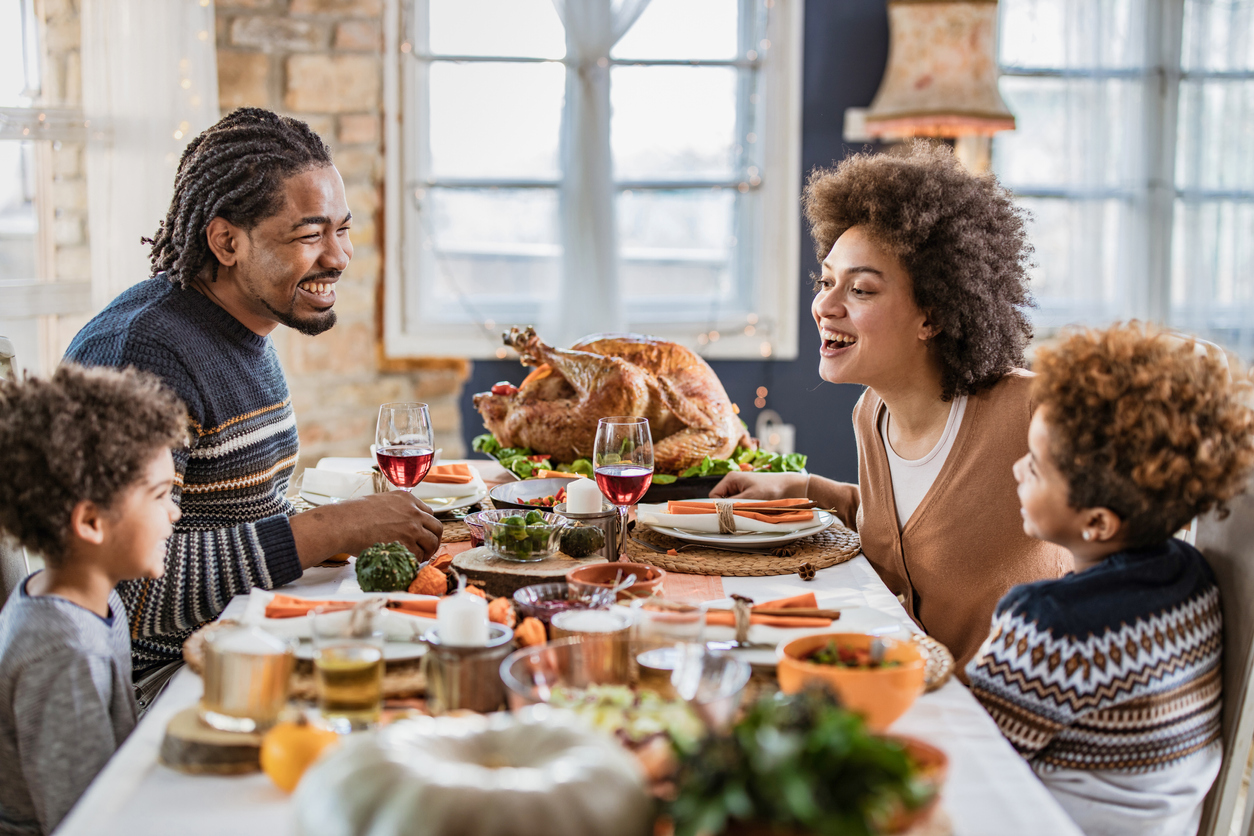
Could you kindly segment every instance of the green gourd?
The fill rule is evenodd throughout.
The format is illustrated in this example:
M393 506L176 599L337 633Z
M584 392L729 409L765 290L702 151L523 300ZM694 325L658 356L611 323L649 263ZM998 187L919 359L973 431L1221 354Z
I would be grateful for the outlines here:
M568 527L561 535L560 547L562 552L572 557L579 558L586 557L594 553L605 545L604 533L599 527L582 525Z
M398 542L377 543L363 550L356 558L356 573L359 585L363 592L378 592L405 591L416 577L420 567L419 561L405 546Z

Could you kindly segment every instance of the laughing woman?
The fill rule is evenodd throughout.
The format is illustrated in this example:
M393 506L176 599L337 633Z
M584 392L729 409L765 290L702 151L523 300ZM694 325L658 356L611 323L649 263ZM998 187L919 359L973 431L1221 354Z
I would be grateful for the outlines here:
M1021 368L1031 329L1023 310L1029 303L1026 270L1030 250L1021 213L994 179L966 173L947 149L918 144L907 155L855 155L831 170L812 173L805 192L805 209L821 264L811 311L821 337L819 372L824 381L867 386L853 413L859 460L859 485L799 474L731 474L713 490L715 496L753 498L807 496L832 509L860 535L864 554L920 627L952 649L960 672L985 638L995 604L1013 585L1061 576L1072 568L1068 552L1024 535L1011 465L1027 451L1027 429L1031 419L1030 374Z

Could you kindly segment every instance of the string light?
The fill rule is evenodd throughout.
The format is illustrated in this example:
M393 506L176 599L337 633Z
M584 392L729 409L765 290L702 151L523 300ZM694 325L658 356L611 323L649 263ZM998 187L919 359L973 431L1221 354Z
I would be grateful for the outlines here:
M759 386L756 391L757 396L763 398L767 397L768 391L767 387L763 386Z
M762 357L770 357L772 354L772 347L770 342L763 342L761 345L759 350Z
M758 315L755 313L751 313L747 315L746 320L749 324L754 325L758 324Z
M754 406L760 409L766 407L766 402L764 398L759 397L754 400Z
M501 347L496 350L496 357L499 359L505 359L507 355L507 350L503 347Z
M756 331L755 327L752 325L747 325L744 330L744 334L747 336L753 336Z

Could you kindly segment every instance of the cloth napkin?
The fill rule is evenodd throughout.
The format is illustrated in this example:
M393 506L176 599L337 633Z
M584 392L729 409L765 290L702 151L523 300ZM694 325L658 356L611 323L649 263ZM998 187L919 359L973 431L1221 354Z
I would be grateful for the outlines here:
M280 638L296 640L309 640L312 636L310 621L305 617L299 617L317 605L343 606L342 610L330 617L349 619L348 611L356 600L310 601L255 588L251 591L243 619ZM434 624L434 608L439 599L398 598L394 600L405 600L407 610L386 610L382 615L382 629L388 641L409 642L419 640ZM279 598L279 606L274 610L278 617L268 617L267 610ZM431 606L431 613L427 616L419 611L421 605Z
M832 623L830 619L813 617L755 615L752 611L762 608L817 608L817 601L813 592L767 602L752 606L750 616L750 624L786 628L803 628L826 627ZM711 610L706 611L706 624L712 626L734 627L735 621L733 612L726 610Z
M473 482L477 474L465 463L435 465L430 469L423 483L452 484L467 484Z
M351 609L358 601L328 600L311 600L279 594L275 594L263 611L266 619L291 618L305 616L315 608L322 607L338 611ZM439 599L392 599L388 611L408 614L426 618L435 618Z
M426 479L412 490L412 495L422 500L441 499L455 499L487 493L487 487L478 471L471 465L460 463L432 466ZM444 478L446 474L453 474L456 480ZM460 481L462 476L470 476L466 481Z
M669 513L667 504L648 504L642 503L637 506L637 517L642 525L657 527L675 528L696 533L719 534L718 515L712 511L708 513L689 513L677 514ZM804 511L805 517L794 522L764 521L738 515L735 517L737 533L782 533L791 532L811 525L818 519L814 511Z
M304 471L301 486L302 491L323 496L342 499L364 496L373 493L373 476L369 473L354 473L316 468L309 468Z
M801 509L790 512L769 514L759 513L757 509L781 509L810 504L810 500L802 498L794 498L750 503L744 502L732 503L733 516L778 524L801 522L808 523L813 521L813 512L809 509ZM716 505L712 502L673 500L668 502L668 513L676 515L695 514L717 514Z

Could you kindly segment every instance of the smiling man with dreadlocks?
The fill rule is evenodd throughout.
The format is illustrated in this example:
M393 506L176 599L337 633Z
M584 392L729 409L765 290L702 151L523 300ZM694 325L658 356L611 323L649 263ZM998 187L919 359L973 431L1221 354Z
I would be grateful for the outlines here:
M357 551L377 541L399 541L425 556L437 550L441 527L424 504L404 492L389 492L296 514L285 496L298 453L296 425L286 381L269 335L280 323L312 336L335 325L336 283L351 258L350 220L343 184L327 146L304 122L247 107L225 117L189 143L179 163L170 210L151 243L152 276L120 294L76 336L65 358L85 365L134 366L160 376L185 402L191 421L191 447L176 455L175 495L183 514L169 542L164 578L119 584L132 628L133 669L143 697L155 694L180 662L182 641L198 626L216 617L235 594L284 585L334 554Z

